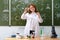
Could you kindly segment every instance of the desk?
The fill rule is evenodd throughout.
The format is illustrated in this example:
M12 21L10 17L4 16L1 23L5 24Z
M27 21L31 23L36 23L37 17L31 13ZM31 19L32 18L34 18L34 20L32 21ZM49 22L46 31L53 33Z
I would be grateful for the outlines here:
M25 38L21 39L15 38L5 38L5 40L60 40L60 38L56 38L44 37L39 37L35 38Z

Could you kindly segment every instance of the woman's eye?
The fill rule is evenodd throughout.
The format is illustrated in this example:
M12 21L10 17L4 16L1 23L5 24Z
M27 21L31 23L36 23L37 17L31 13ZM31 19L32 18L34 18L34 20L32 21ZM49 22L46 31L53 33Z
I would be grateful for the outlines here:
M35 7L31 7L29 8L33 8Z

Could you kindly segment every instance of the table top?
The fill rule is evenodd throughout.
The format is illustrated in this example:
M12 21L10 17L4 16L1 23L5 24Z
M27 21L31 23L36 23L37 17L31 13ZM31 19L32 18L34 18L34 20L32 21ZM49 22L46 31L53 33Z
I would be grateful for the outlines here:
M17 38L12 38L8 37L10 38L5 38L5 40L60 40L60 38L54 38L46 37L42 37L30 38L21 38L23 39Z

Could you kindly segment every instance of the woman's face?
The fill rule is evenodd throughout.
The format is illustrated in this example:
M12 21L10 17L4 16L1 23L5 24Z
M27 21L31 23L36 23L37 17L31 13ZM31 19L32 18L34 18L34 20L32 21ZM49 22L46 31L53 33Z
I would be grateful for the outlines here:
M35 10L35 8L31 5L29 8L30 11L34 12Z

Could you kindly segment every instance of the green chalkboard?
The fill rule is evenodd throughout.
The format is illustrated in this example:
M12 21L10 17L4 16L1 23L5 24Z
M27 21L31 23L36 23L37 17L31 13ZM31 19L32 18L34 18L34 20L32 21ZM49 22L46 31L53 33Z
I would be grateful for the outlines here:
M11 16L10 14L11 18L11 21L10 19L11 25L12 26L25 26L26 22L26 20L23 20L20 18L23 12L25 7L27 7L27 5L31 4L29 3L34 3L36 6L42 17L44 21L42 24L39 25L44 26L51 26L52 24L52 0L11 0L11 8L10 7L11 11ZM0 0L0 26L9 26L9 2L10 0ZM58 1L54 0L53 3L54 3L53 8L54 6L54 13L53 11L54 16L53 20L54 18L53 22L54 20L54 23L55 26L60 26L60 0L56 0Z
M17 1L13 0L12 1L12 14L11 12L12 16L12 25L23 26L26 24L26 20L21 20L21 18L20 18L22 14L25 7L27 7L27 5L31 4L29 3L34 3L36 6L42 17L44 21L42 24L39 25L46 26L51 26L52 24L52 8L51 3L52 5L51 1L52 2L51 0L15 0Z
M54 0L54 25L56 26L60 26L60 0Z
M8 0L0 0L0 26L5 26L9 25L9 17L8 6Z

